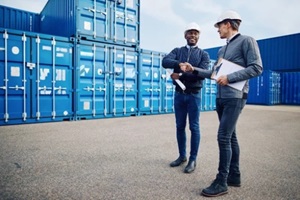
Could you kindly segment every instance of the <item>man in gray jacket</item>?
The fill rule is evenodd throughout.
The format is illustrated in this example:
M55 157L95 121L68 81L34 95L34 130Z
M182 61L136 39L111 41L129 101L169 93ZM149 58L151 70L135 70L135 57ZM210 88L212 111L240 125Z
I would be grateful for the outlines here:
M242 70L220 76L216 81L218 85L218 89L216 101L216 109L219 121L218 135L219 157L219 162L218 173L215 179L210 186L202 190L202 195L212 197L218 196L228 193L228 186L241 187L241 175L239 167L239 157L240 151L236 131L236 125L240 114L246 103L249 88L248 85L248 79L261 75L263 68L259 49L256 40L248 36L242 35L238 32L239 26L242 20L239 14L234 11L225 11L220 17L215 25L218 30L221 39L227 39L227 44L220 49L218 53L218 60L224 59L244 67ZM181 69L184 71L189 71L201 77L210 78L214 70L206 70L195 67L191 65L184 65ZM246 84L241 91L229 86L228 84L238 82L246 80Z

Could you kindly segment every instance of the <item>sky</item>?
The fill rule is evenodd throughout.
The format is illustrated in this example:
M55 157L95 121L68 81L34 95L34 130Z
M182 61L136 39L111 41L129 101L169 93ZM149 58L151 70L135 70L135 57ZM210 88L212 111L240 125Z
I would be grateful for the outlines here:
M195 22L199 24L201 28L201 32L198 46L203 49L217 47L221 46L225 44L225 40L220 39L216 28L213 26L222 12L226 10L235 10L241 15L242 21L239 32L242 34L251 36L257 40L287 35L291 34L300 33L300 1L298 0L242 0L151 0L141 0L140 10L141 8L140 23L140 48L147 50L167 53L176 47L183 46L187 43L184 37L184 28L191 22ZM48 0L0 0L0 5L7 6L38 13L42 10Z

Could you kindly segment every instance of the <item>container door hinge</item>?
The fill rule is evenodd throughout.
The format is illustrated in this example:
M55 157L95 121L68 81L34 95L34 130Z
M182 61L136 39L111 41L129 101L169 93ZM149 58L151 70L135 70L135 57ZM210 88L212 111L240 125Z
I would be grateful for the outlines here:
M112 2L116 2L118 4L122 4L122 1L124 0L111 0Z
M36 64L35 66L35 63L27 63L26 67L27 66L31 71L34 67L35 69Z
M27 115L27 113L25 111L23 114L22 112L23 121L26 121Z

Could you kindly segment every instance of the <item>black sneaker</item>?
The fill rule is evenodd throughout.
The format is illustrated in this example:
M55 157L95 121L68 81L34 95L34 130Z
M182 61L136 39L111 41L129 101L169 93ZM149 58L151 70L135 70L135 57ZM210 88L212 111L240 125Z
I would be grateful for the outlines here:
M228 186L239 187L241 186L241 178L240 174L230 174L227 179L227 184Z
M228 189L227 185L224 181L217 179L215 179L212 184L208 187L204 189L203 189L201 194L204 196L211 197L215 197L226 194L228 193Z

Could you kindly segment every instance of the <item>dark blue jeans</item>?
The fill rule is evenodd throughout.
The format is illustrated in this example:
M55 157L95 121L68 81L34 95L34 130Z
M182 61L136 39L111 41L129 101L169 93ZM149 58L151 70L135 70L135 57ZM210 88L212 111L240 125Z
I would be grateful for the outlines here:
M177 140L179 152L179 156L183 158L186 157L186 134L185 127L186 129L187 115L189 120L189 128L191 132L190 151L190 155L189 160L196 160L198 152L200 140L200 128L199 123L201 103L201 93L193 94L184 94L176 92L174 99L175 114L176 122L176 128Z
M216 110L218 115L219 121L218 137L219 153L219 165L218 169L219 173L218 172L217 178L221 179L225 181L227 178L229 173L240 174L239 167L239 159L240 151L236 133L236 125L240 114L246 103L246 99L230 98L227 99L223 98L217 98L216 103Z

